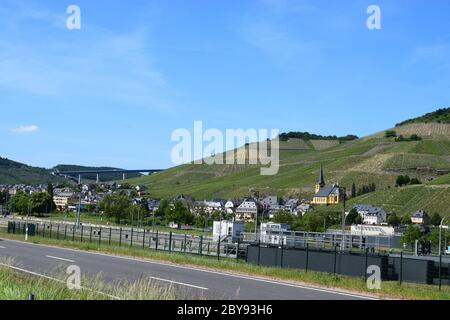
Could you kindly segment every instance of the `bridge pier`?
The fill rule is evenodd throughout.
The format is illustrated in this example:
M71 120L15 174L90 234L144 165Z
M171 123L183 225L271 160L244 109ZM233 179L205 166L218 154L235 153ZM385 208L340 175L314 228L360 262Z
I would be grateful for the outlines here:
M96 183L99 184L99 175L97 172L96 179Z
M81 174L79 174L78 177L78 184L81 185Z
M126 173L123 173L123 180L126 180Z

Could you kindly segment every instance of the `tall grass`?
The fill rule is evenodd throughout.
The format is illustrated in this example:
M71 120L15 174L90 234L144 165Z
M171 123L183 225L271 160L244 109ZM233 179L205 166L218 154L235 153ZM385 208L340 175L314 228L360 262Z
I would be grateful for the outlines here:
M82 288L78 290L70 290L67 286L65 280L66 275L63 273L55 273L48 277L43 277L27 273L13 268L14 263L10 261L0 263L0 300L27 300L31 294L38 300L173 300L202 299L203 297L194 295L188 289L177 287L173 285L163 285L148 277L143 277L135 281L127 281L123 280L110 282L105 281L100 275L94 276L84 276L82 279Z

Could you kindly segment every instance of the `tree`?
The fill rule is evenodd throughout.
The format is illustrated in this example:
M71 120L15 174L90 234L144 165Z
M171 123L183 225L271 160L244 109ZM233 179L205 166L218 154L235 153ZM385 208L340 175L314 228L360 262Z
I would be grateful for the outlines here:
M434 213L431 218L430 223L431 225L438 226L440 225L442 217L441 219L441 217L438 213Z
M280 210L275 213L273 218L272 221L276 223L280 223L289 224L291 227L294 221L294 218L292 214L284 210Z
M108 217L112 217L116 219L116 223L120 224L122 219L126 217L129 212L131 205L131 201L128 196L118 193L113 193L115 194L106 195L102 200L99 205L100 210L104 212Z
M44 213L49 213L53 205L53 198L46 192L36 192L31 195L31 200L30 198L31 204L31 213L36 214L39 216L43 216Z
M301 223L303 216L299 214L295 218L294 216L293 222L291 226L291 230L297 231L301 231Z
M422 236L422 231L421 233L420 228L414 225L410 225L403 234L401 238L401 242L405 244L409 244L413 245L414 244L416 240L420 240Z
M56 206L53 200L54 196L54 188L52 184L50 182L47 187L47 192L52 200L50 206L49 212L53 212L53 208L57 207Z
M402 185L407 185L409 184L411 180L409 176L408 175L402 176L404 175L401 175L397 177L396 181L396 185L400 187L404 186Z
M393 138L397 137L397 135L396 131L392 130L387 130L385 133L385 137L388 138Z
M8 195L7 191L0 191L0 205L5 205L7 203Z
M392 212L389 216L387 220L388 224L394 226L399 225L401 223L401 219L399 218L395 212Z
M177 201L169 212L169 213L165 218L167 222L173 222L179 225L185 224L189 225L193 223L194 221L194 217L192 213L190 211L181 201Z
M356 197L356 186L354 182L352 185L351 192L351 196L352 198Z
M412 224L411 218L407 215L404 215L401 219L401 224L405 225L409 225Z
M144 215L148 215L149 214L149 210L148 201L145 197L143 198L142 198L139 204L141 208L142 212L143 210Z
M358 217L360 216L355 208L353 208L349 213L346 218L346 223L347 225L351 225L354 224Z
M169 201L164 199L163 198L160 202L158 207L154 214L155 217L163 219L165 217L170 214L170 210L171 210Z
M421 141L422 139L421 137L416 134L412 134L409 138L409 140L414 141Z
M30 204L29 199L30 201L30 196L26 193L22 191L18 191L11 199L11 207L13 212L16 212L20 214L27 214L28 212L29 206Z
M439 245L439 228L434 228L427 236L427 238L431 243L434 246L438 247ZM444 238L443 236L442 238Z
M325 231L328 227L339 224L341 220L341 212L321 212L323 213L315 212L309 212L304 215L300 222L301 230L312 232L321 232Z
M414 177L415 178L411 178L410 183L410 185L418 185L422 184L420 180L419 179Z
M200 215L196 217L194 221L194 226L198 228L205 228L207 225L207 219L203 216Z

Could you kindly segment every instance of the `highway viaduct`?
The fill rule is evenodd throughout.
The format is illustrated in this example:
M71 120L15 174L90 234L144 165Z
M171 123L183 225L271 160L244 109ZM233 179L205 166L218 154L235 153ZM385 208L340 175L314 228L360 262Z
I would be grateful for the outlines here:
M99 179L101 174L113 174L122 173L123 180L127 179L126 178L126 174L129 173L147 173L151 174L163 171L162 169L148 169L136 170L116 169L113 169L109 170L92 170L70 171L59 171L59 170L52 172L56 175L65 176L78 176L78 184L81 184L82 176L85 175L90 175L95 174L96 176L96 182L99 183Z

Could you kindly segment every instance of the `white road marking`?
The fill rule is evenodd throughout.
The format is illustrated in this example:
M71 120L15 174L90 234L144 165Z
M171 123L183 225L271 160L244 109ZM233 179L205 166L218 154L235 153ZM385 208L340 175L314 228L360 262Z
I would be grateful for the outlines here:
M47 255L46 256L46 257L51 259L60 260L62 261L74 263L76 261L72 260L63 258Z
M6 249L6 247L2 246L0 246L0 249Z
M177 282L177 281L170 280L154 277L149 277L152 279L164 282L169 282L169 283L181 285L186 286L203 290L208 290L208 288L197 286L181 282Z
M85 251L77 249L64 248L42 244L29 243L25 243L21 241L8 239L8 241L16 242L21 244L37 246L50 248L60 250L65 250L80 253L103 256L111 258L115 258L146 263L159 265L176 268L203 272L238 278L241 278L256 281L269 283L286 286L293 287L315 291L324 292L332 294L348 296L362 299L373 300L380 300L379 298L363 295L353 294L334 290L330 289L323 289L321 288L278 281L265 279L248 276L233 274L205 269L171 264L141 259L120 256L95 252Z
M66 281L65 281L55 278L24 269L10 265L2 263L0 263L0 266L2 266L13 269L14 270L40 277L57 282L66 284ZM121 300L121 298L116 296L110 295L99 291L93 290L89 288L83 287L81 287L81 289L86 290L100 294L104 295L116 300Z

